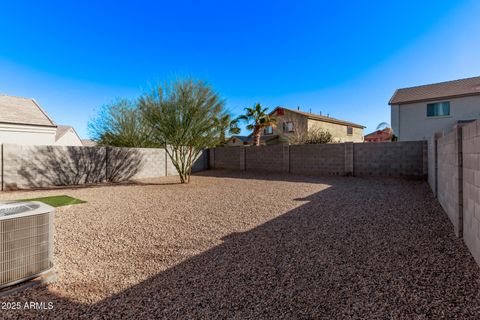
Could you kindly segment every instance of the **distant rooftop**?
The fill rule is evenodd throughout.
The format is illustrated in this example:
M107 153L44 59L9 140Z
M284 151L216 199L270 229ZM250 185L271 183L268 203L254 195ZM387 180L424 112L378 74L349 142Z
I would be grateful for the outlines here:
M0 94L0 122L3 123L46 126L56 126L55 124L35 101L34 99L4 95Z
M399 89L398 88L388 103L391 105L427 101L445 99L465 96L480 95L480 77L469 78L431 84Z
M95 146L98 144L94 141L89 139L82 139L81 141L83 146L87 146L88 148L88 146L93 147L91 146Z

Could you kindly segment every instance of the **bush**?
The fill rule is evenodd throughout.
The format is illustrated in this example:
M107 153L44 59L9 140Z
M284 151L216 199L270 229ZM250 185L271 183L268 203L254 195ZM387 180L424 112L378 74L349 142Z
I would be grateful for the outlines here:
M334 142L333 137L331 133L317 128L314 128L305 133L293 135L289 140L289 144L323 144L330 143Z

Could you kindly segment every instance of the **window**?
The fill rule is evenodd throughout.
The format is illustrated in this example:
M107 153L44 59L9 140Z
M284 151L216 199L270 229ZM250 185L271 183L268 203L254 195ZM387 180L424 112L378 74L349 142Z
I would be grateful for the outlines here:
M431 117L446 116L450 115L450 102L442 102L438 103L433 103L427 104L427 117Z
M283 125L283 132L294 132L294 126L293 122L284 122Z
M273 134L273 127L271 126L266 127L264 129L264 133L265 135L269 135Z
M347 135L349 136L353 135L353 127L348 126L347 129Z

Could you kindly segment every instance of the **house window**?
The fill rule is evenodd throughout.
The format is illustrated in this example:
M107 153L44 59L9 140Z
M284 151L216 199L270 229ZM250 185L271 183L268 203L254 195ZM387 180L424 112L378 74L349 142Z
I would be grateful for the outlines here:
M347 135L349 136L353 135L353 127L348 126L347 129Z
M446 116L450 115L450 102L441 102L437 103L433 103L427 104L427 117L431 117Z
M293 122L284 122L283 125L283 132L294 132L294 126Z
M273 134L273 128L272 126L268 126L264 128L264 133L265 135L269 135Z

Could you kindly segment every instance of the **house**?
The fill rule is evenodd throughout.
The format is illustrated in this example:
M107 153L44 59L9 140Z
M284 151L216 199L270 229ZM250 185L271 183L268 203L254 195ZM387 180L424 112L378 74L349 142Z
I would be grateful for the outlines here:
M57 126L53 121L34 99L4 95L0 95L0 143L6 143L30 145L82 145L80 138L72 127L64 126Z
M365 142L387 142L391 141L392 137L392 132L390 128L384 128L386 129L376 131L366 135L365 136L364 138Z
M313 129L318 129L329 132L333 137L334 141L341 142L363 142L364 138L363 134L364 126L350 122L341 120L326 116L309 113L298 110L294 110L281 107L277 107L269 114L275 116L276 120L276 126L264 128L263 136L278 136L278 142L288 141L290 136L297 134L303 134Z
M251 139L249 136L245 136L235 135L227 139L227 140L225 143L226 146L240 146L247 145L251 144L248 142L252 140Z
M226 141L225 145L228 146L249 146L253 145L254 139L252 135L246 136L238 136L236 135L231 137ZM278 140L279 136L277 135L262 135L260 138L260 144L262 145L266 145L275 144L279 142Z
M480 118L480 76L463 79L419 86L400 89L396 90L389 102L391 109L391 122L392 128L399 141L418 140L425 140L429 138L437 132L448 131L451 127L460 122L465 122Z
M73 127L70 126L58 125L57 128L55 145L68 146L83 146L82 140L80 138Z

